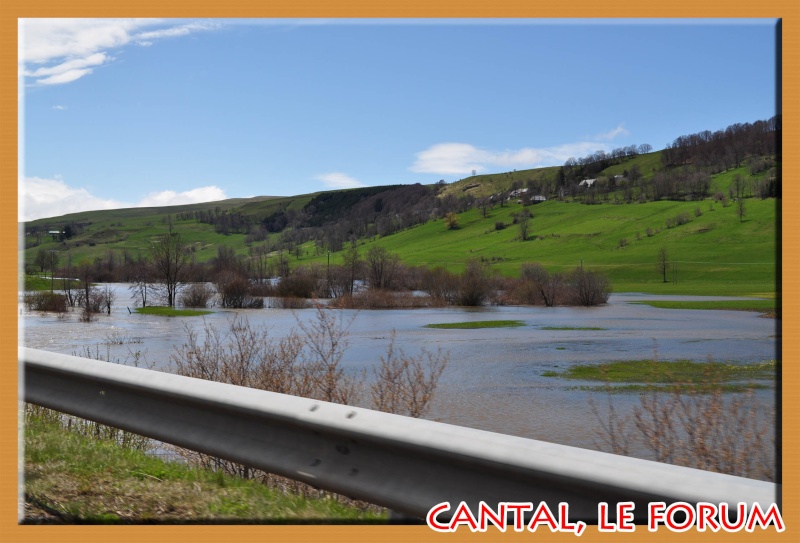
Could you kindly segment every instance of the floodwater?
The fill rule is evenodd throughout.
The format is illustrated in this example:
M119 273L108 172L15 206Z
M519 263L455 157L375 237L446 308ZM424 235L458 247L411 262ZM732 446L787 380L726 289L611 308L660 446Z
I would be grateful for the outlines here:
M396 346L410 354L441 349L449 354L449 364L442 377L429 418L453 424L587 448L595 448L597 419L590 406L590 397L603 409L606 394L578 388L591 383L544 376L545 372L566 370L570 365L651 358L662 360L709 360L751 363L778 358L780 322L750 312L661 309L635 303L654 299L716 299L709 297L659 296L627 293L612 295L607 306L592 308L497 307L351 311L337 310L348 331L349 346L342 361L348 372L367 372L368 378L396 330ZM65 317L27 312L20 306L20 343L30 347L79 356L89 350L120 363L133 363L138 351L140 364L169 372L169 356L187 339L188 329L202 331L204 321L225 332L235 315L246 317L252 325L267 327L272 337L283 336L300 321L314 319L316 310L216 310L204 317L170 318L129 313L127 284L113 285L117 299L111 315L98 315L94 322L82 323L76 314ZM525 326L516 328L457 330L425 328L425 324L508 319L524 321ZM636 393L613 395L614 407L624 413L639 401ZM775 406L775 392L772 388L758 391L759 400L769 408ZM599 328L603 330L545 330L549 327Z

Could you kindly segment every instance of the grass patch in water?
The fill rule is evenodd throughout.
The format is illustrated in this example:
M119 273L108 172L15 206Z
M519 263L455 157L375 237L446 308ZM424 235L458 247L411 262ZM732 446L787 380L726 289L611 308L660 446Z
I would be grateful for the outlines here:
M142 314L164 316L170 317L187 316L199 316L212 313L211 311L207 311L191 309L176 309L168 307L158 307L148 306L150 307L136 308L136 312Z
M619 383L638 383L634 385L627 385L633 390L644 390L654 387L701 391L710 387L728 392L732 392L752 388L759 388L763 386L730 382L749 380L774 380L776 375L777 362L772 360L754 364L738 364L718 362L696 362L688 360L681 360L672 362L652 360L637 360L635 361L618 361L601 364L589 364L572 366L563 372L547 371L541 374L546 377L558 377L591 381L601 381L608 384Z
M548 326L540 328L542 330L555 331L597 331L608 330L600 327L563 327Z
M780 310L775 299L759 300L724 300L702 301L647 301L635 302L633 303L644 304L659 308L674 309L713 310L728 310L747 311L763 313L767 316L775 318L780 316Z
M678 384L661 385L641 384L611 385L607 384L603 385L570 387L571 390L578 390L592 392L615 394L638 393L656 390L666 392L699 393L706 393L719 391L725 393L740 393L758 389L765 389L770 388L766 385L757 383L728 383L724 384L712 383L702 384L696 383L684 385Z
M495 320L491 321L481 321L465 322L451 323L431 324L425 325L426 328L447 329L469 329L492 328L505 328L526 326L523 321L515 320Z

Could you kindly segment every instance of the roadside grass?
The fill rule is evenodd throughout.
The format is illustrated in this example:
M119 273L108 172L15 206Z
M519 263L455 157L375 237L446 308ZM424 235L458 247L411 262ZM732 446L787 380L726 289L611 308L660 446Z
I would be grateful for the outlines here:
M601 331L607 329L600 327L566 327L547 326L540 328L541 330L554 331Z
M136 312L142 314L172 317L197 316L206 315L212 313L211 311L207 311L190 309L177 309L168 307L156 306L143 307L136 308Z
M720 389L724 392L736 392L753 388L766 388L765 384L751 382L755 381L776 380L777 362L772 360L754 364L739 364L719 362L696 362L688 360L669 361L648 360L620 361L598 364L575 365L563 372L545 371L542 376L591 381L602 381L606 386L625 382L625 386L608 388L618 391L636 391L657 388L678 389L685 392L700 392Z
M709 301L642 301L633 303L643 304L658 308L677 309L708 310L731 310L757 312L762 313L773 318L780 317L781 312L775 299L767 300L731 300Z
M313 499L280 492L257 481L238 478L218 472L194 468L182 463L168 462L143 452L122 448L110 441L90 439L69 431L58 422L28 413L24 430L25 446L24 471L25 477L26 523L108 524L155 523L250 523L267 524L386 523L386 513L377 508L361 509L343 504L332 498Z
M509 328L526 326L525 322L518 320L494 320L490 321L484 321L462 322L452 323L430 324L425 325L426 328L445 329L471 329L494 328Z

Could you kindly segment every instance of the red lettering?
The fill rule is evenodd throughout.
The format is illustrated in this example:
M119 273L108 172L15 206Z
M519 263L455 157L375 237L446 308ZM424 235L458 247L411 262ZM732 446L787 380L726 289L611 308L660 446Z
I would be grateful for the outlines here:
M485 502L481 501L479 505L479 530L484 533L487 529L487 520L491 522L501 531L505 533L506 527L506 509L505 504L499 503L497 512L491 509Z
M608 504L605 502L600 502L598 505L598 530L601 532L612 532L616 531L616 525L608 522Z
M632 502L622 502L617 504L617 523L618 525L617 530L621 532L630 532L635 531L635 525L631 522L634 518L634 516L631 512L635 508L635 504Z
M663 514L666 508L665 502L651 502L649 505L649 513L648 530L652 532L657 531L659 521L663 522L664 518Z
M670 505L667 511L666 523L670 530L677 532L682 532L688 530L695 522L695 510L691 505L685 502L677 502ZM683 524L677 524L675 521L675 514L680 511L684 511L686 515L686 519Z
M569 524L569 507L568 503L562 502L559 505L559 527L560 531L570 531L579 536L581 535L586 526L585 522L580 521L574 524Z
M728 503L721 503L719 507L719 516L722 527L725 531L734 532L741 530L745 523L747 518L746 515L746 503L740 501L737 506L737 521L733 524L729 523Z
M781 515L775 503L771 504L766 514L761 509L759 503L754 503L751 509L749 518L747 524L746 531L751 532L753 531L756 523L760 524L763 530L767 528L771 519L774 521L776 530L779 532L783 532L785 528Z
M451 531L455 531L460 524L468 524L470 528L473 532L477 530L478 526L476 521L468 505L462 501L458 507L451 521L450 526Z
M523 511L533 511L533 504L530 502L507 502L505 504L508 509L514 511L514 527L515 531L520 532L524 530L524 515Z
M713 504L705 502L699 502L697 505L697 531L705 531L708 526L713 532L719 531L720 527L719 523L715 519L717 512L717 507Z
M427 515L426 520L429 527L434 530L440 532L445 532L450 531L449 525L439 524L436 517L441 512L450 509L450 502L442 502L431 508Z
M528 526L529 531L533 532L537 529L539 524L545 524L549 526L552 532L558 531L558 526L556 520L546 503L547 502L541 502L537 508L531 521Z

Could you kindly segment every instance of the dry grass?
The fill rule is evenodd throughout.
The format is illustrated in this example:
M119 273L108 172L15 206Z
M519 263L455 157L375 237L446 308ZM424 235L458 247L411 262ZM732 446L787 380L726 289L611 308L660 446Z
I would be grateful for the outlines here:
M641 394L639 405L634 406L632 412L624 415L614 408L612 397L608 394L608 407L604 414L594 401L590 400L592 409L599 422L596 445L599 449L618 454L628 455L634 443L642 445L656 461L722 473L763 480L774 481L776 476L775 412L761 403L752 390L744 393L725 395L721 387L711 387L708 393L689 393L678 388L667 392L650 391Z

